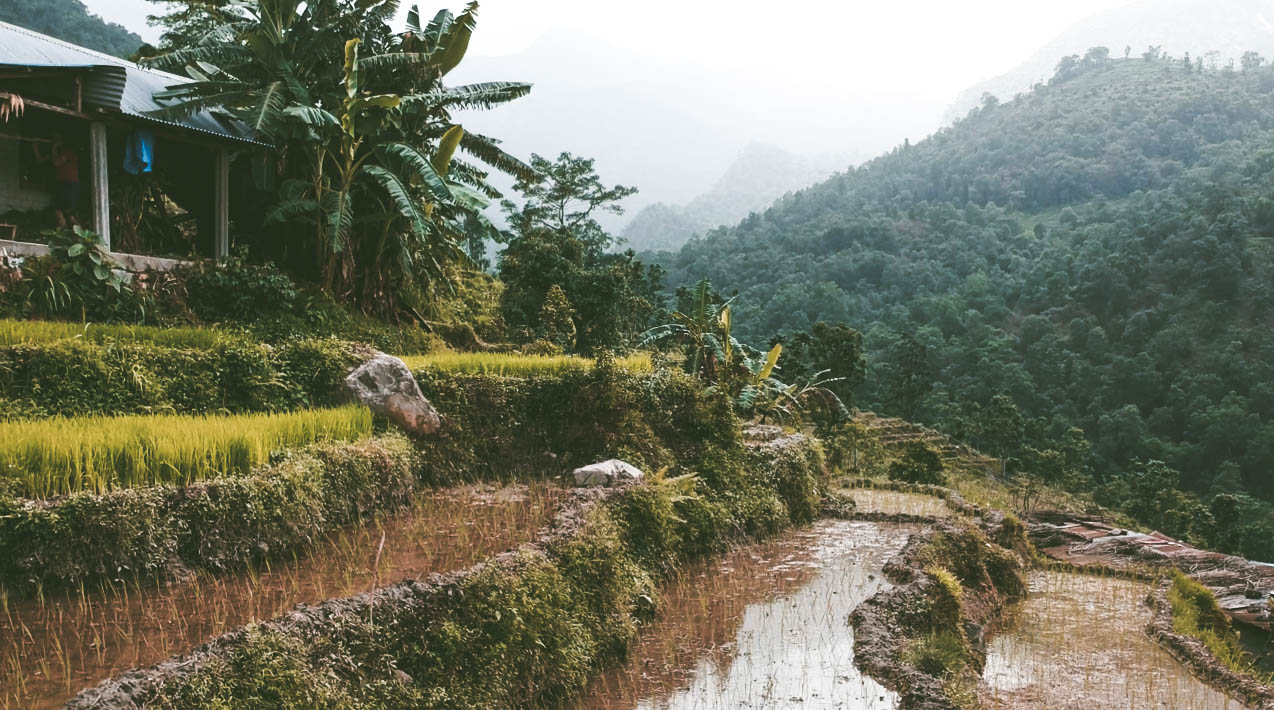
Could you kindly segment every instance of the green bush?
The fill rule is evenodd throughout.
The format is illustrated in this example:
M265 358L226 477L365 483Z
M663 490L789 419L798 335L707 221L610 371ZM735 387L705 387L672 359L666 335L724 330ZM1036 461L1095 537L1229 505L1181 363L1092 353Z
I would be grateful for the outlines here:
M250 264L241 256L233 256L219 262L203 261L177 268L171 273L184 287L187 308L204 323L249 323L289 313L294 310L298 296L298 290L290 278L274 266Z
M319 535L378 510L406 504L416 489L417 457L410 443L401 437L391 436L351 443L331 443L312 446L243 478L218 480L184 488L152 487L115 491L106 494L78 493L50 502L24 501L0 492L0 583L11 588L27 588L37 584L57 585L165 574L174 563L209 569L232 569L254 560L308 544Z
M907 443L900 458L890 464L889 475L892 480L917 484L946 485L947 481L944 463L939 452L922 442L914 441Z
M310 649L299 640L255 626L245 628L243 640L225 657L216 658L155 702L154 707L173 710L203 708L227 710L237 707L248 707L266 710L372 710L388 707L409 707L418 705L422 699L417 691L395 679L372 683L356 683L333 673L316 668L311 661Z
M62 416L138 414L167 412L189 414L286 410L301 406L329 406L341 402L340 378L357 359L343 344L332 341L299 341L277 349L232 338L208 348L173 348L141 343L91 343L80 340L65 340L46 344L0 347L0 400L24 402L30 411Z

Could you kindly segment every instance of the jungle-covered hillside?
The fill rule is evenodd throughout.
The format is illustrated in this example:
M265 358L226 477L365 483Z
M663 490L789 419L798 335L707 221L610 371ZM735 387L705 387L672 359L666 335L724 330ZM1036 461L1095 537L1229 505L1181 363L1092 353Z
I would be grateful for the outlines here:
M1061 60L1055 78L1032 93L1002 104L990 98L958 124L778 202L772 208L661 257L674 287L707 275L724 295L738 291L736 332L756 342L820 322L846 322L863 332L871 368L861 402L919 417L1016 460L1019 468L1053 472L1080 430L1092 446L1091 486L1101 501L1121 505L1164 529L1198 533L1268 516L1245 494L1274 499L1274 373L1271 343L1271 241L1274 231L1274 70L1250 52L1240 67L1210 70L1197 58L1164 56L1154 49L1124 61L1099 48ZM1266 523L1225 533L1234 548L1243 536L1254 554L1274 533Z

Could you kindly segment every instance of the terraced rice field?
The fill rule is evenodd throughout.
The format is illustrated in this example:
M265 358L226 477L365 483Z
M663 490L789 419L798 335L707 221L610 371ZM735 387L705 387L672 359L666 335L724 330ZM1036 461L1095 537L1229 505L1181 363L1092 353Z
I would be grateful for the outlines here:
M208 639L252 622L271 619L299 604L352 595L402 580L466 567L532 538L552 515L566 491L547 484L503 486L473 485L434 491L422 496L412 509L330 536L303 558L260 566L241 574L218 577L199 575L168 585L135 581L31 599L11 599L0 590L0 709L54 708L82 689L128 669L151 664L188 651Z
M1094 708L1116 708L1132 710L1241 710L1242 705L1203 683L1142 632L1150 612L1142 603L1150 589L1146 584L1125 579L1056 572L1035 571L1029 575L1030 595L1018 609L1014 625L991 641L984 675L985 706L1010 710L1090 710Z
M572 710L745 710L750 709L805 710L843 708L882 710L897 707L897 697L853 667L853 631L848 622L849 613L886 584L881 572L886 561L903 547L914 526L826 520L774 542L741 547L717 562L690 567L663 592L664 611L631 651L629 664L596 680L582 699L569 706Z
M856 510L865 513L902 514L932 517L950 517L953 513L944 500L933 496L911 493L862 488L844 490L857 504Z

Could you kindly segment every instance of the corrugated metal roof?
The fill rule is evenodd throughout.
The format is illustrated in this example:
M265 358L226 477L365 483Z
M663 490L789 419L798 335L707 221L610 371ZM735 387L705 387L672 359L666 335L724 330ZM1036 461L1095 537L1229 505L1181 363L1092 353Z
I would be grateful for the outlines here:
M11 24L0 22L0 65L36 69L82 69L86 72L83 97L86 103L94 107L115 110L134 117L237 140L255 142L246 129L229 120L222 120L205 110L179 121L160 120L149 114L163 107L153 96L171 86L191 82L188 78L140 66L128 61L76 45Z

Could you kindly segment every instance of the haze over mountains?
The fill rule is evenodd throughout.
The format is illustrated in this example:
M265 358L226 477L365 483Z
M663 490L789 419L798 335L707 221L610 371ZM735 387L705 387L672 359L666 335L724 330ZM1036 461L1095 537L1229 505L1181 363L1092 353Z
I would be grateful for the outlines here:
M1154 45L1176 58L1188 53L1193 57L1205 56L1205 61L1224 67L1231 59L1236 62L1244 51L1253 50L1269 55L1274 52L1274 3L1270 0L1142 0L1131 4L1103 12L1080 21L1043 46L1022 64L1004 74L976 84L961 92L945 114L943 124L949 124L962 117L979 104L984 93L989 93L1002 100L1008 100L1039 82L1048 80L1061 57L1083 53L1091 47L1104 46L1111 50L1111 56L1120 57L1128 47L1135 58Z
M804 187L849 164L848 155L876 155L909 136L922 137L935 126L941 107L905 93L805 95L796 87L771 87L762 101L746 76L690 68L671 60L625 51L586 35L562 31L542 38L521 52L505 56L470 58L456 74L455 83L506 78L534 82L532 94L498 111L461 116L470 129L503 139L505 149L524 157L533 152L552 158L562 151L597 159L597 170L605 182L635 186L641 191L625 203L627 214L604 223L617 232L643 207L656 203L683 205L708 192L724 203L719 212L710 206L702 219L710 226L736 221L792 189ZM785 153L819 155L809 159L745 152L742 164L731 168L747 145L768 144ZM740 167L755 158L756 169L777 169L780 174L745 178L739 175ZM742 191L737 195L719 189L732 184Z
M665 250L678 248L693 236L719 226L735 224L752 212L762 209L787 193L816 184L836 172L848 169L853 161L849 155L837 154L795 155L771 145L755 143L748 146L709 191L682 205L659 202L645 207L636 214L622 232L626 247L636 250Z

